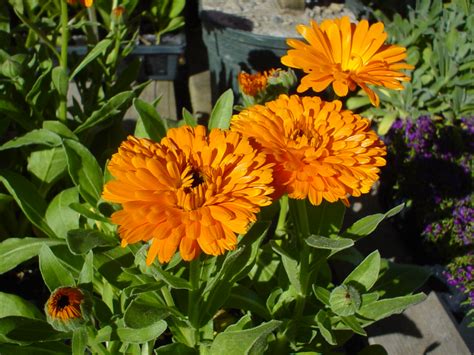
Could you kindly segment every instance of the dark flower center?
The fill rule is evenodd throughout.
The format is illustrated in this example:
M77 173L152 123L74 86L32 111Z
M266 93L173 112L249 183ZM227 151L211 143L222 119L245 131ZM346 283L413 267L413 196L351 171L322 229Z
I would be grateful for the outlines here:
M191 187L194 188L204 183L204 179L202 175L199 170L195 169L193 169L191 173L192 175L192 182Z
M60 311L61 310L70 305L69 298L67 295L61 295L57 302L57 307Z

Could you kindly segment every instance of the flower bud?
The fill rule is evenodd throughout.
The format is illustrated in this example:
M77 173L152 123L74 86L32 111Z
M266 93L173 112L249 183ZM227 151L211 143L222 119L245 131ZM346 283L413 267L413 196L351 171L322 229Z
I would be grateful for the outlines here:
M48 322L57 330L66 332L75 330L85 324L89 319L91 308L90 297L81 289L74 287L60 287L53 292L46 303L44 307Z

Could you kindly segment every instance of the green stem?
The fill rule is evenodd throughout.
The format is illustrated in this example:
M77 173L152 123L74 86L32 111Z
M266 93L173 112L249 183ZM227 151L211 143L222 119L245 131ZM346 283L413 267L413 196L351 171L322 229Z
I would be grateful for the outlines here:
M87 343L89 347L93 354L105 355L109 355L111 354L101 343L97 342L96 343L94 331L92 328L88 327L87 328L88 341Z
M303 314L304 309L308 292L308 285L310 273L309 267L310 261L309 262L310 254L309 246L306 244L305 240L310 234L309 222L306 207L306 200L292 200L290 202L290 214L293 220L296 230L300 251L300 275L301 293L297 296L295 308L295 319L298 320Z
M189 277L189 281L191 285L191 290L188 295L188 313L190 322L195 330L195 345L199 344L200 337L199 326L199 302L198 304L199 296L200 266L201 266L199 257L196 259L191 261L190 264Z
M68 70L68 43L69 39L68 18L68 7L66 0L61 0L61 20L60 18L61 26L61 46L60 65L66 74ZM66 122L67 118L67 90L65 95L61 95L60 100L58 112L58 117L62 122Z
M289 208L288 201L288 197L289 196L285 195L280 198L280 209L279 216L276 228L276 232L275 233L279 236L286 234L286 221Z
M175 306L174 301L171 294L169 289L168 286L163 286L161 289L161 291L167 306L169 307L173 307Z

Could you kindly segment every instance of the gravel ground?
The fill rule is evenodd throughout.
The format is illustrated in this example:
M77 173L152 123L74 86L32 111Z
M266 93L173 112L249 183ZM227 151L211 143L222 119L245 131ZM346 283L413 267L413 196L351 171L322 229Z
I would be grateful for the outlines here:
M323 19L349 16L352 21L356 21L356 17L353 12L340 3L332 3L328 6L315 6L302 11L287 9L281 9L277 0L201 0L202 10L206 12L215 20L221 23L228 24L231 22L232 26L244 30L250 31L253 33L278 37L295 37L299 36L295 29L296 24L309 24L311 19L321 22Z

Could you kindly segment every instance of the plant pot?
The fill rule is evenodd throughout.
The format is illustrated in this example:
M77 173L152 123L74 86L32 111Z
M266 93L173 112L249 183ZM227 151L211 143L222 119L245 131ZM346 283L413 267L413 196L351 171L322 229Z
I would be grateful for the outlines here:
M285 54L288 48L286 42L286 38L269 36L256 34L243 30L246 25L242 20L231 15L227 15L220 13L218 17L215 11L201 11L201 20L203 28L203 39L207 49L211 79L211 95L213 104L221 94L231 87L236 94L238 91L237 74L243 70L248 72L253 71L261 71L284 66L280 63L280 57ZM241 28L234 28L238 25Z
M127 59L139 58L142 64L140 70L139 77L139 81L154 80L158 80L171 81L176 79L177 75L177 69L179 57L183 55L186 45L185 35L183 31L175 34L170 34L163 36L162 43L155 45L148 45L138 44L132 51L129 57L125 58L125 66L127 63ZM89 50L87 45L72 45L68 47L68 53L79 57L83 57L87 54Z
M131 57L139 57L142 63L140 75L140 79L145 80L164 80L171 81L177 78L177 69L179 58L184 52L186 45L185 36L183 32L176 33L178 34L164 36L161 43L157 45L144 45L140 44L134 48L131 54Z

